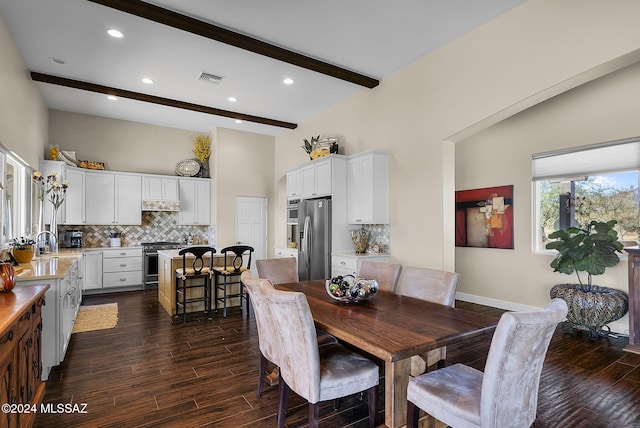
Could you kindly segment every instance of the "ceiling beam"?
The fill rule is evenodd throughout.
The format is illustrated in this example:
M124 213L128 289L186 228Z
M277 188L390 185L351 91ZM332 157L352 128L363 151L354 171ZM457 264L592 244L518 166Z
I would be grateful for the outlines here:
M220 27L140 0L89 0L89 1L175 28L255 53L352 83L369 88L373 88L379 85L379 80L306 56L263 41L255 38Z
M30 73L32 80L72 88L141 101L208 114L278 127L290 129L295 129L297 124L220 109L182 101L165 98L147 94L76 80L31 71Z

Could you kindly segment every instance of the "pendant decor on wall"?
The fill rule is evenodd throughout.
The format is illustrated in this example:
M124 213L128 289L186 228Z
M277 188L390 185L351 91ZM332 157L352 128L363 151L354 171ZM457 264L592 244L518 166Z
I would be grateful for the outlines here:
M456 191L456 208L455 212L456 236L456 246L463 247L475 247L509 249L514 249L513 224L513 185Z

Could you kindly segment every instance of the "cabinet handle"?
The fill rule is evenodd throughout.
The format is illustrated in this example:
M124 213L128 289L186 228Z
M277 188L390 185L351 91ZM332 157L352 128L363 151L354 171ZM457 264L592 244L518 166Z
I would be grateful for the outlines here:
M127 253L125 252L121 252L120 255L122 256L126 256Z
M126 281L126 278L120 278L120 281Z
M344 261L339 264L343 265L346 265L346 263Z
M12 341L14 337L14 331L12 330L10 331L9 332L7 336L8 340L8 341Z
M120 264L120 267L124 267L128 266L124 263Z
M26 314L26 319L29 320L30 320L31 316L31 314L32 313L28 312Z

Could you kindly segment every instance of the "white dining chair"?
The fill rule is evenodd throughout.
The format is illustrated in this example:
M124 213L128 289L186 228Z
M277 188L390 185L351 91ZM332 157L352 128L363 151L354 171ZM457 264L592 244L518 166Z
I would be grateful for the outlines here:
M458 273L415 267L406 267L400 289L400 294L404 296L412 297L448 306L454 307L455 303L455 294L460 275ZM411 375L415 377L423 373L430 367L437 365L437 368L444 368L446 357L446 347L441 347L429 351L422 355L413 356L411 359Z
M361 355L353 352L336 343L322 346L318 346L314 321L305 294L297 292L265 289L265 295L275 332L279 342L277 359L280 366L280 396L278 408L278 428L284 428L287 410L289 391L293 391L309 402L309 427L318 428L319 402L333 400L366 391L368 396L369 426L373 428L375 424L377 392L379 380L379 370L377 364Z
M458 428L476 427L491 428L514 428L529 427L535 420L541 371L551 338L557 326L567 315L567 306L563 299L553 299L544 310L526 313L504 313L501 317L492 339L484 372L462 364L456 364L409 379L407 391L407 428L417 428L420 409L447 425Z

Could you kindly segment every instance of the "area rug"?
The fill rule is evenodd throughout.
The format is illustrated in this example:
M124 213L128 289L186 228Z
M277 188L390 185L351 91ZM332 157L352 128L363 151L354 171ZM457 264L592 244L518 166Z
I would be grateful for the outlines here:
M72 333L109 329L116 327L118 320L118 303L107 304L83 306L79 309Z

